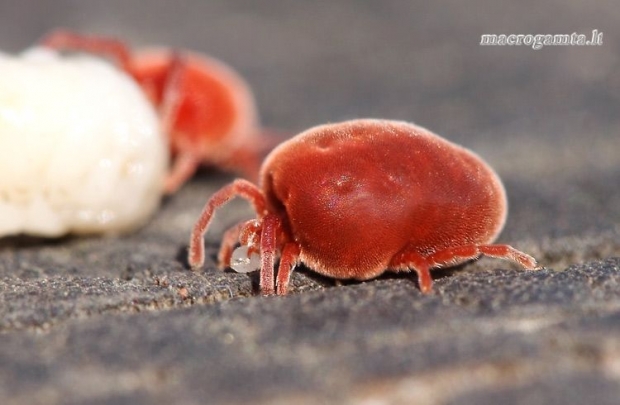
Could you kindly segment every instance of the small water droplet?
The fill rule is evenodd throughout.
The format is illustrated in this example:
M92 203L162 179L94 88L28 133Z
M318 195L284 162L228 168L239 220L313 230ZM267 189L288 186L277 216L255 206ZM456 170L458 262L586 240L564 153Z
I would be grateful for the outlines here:
M260 256L256 253L252 253L248 258L248 246L240 246L233 251L231 259L231 268L237 272L242 273L248 273L259 269L261 265Z

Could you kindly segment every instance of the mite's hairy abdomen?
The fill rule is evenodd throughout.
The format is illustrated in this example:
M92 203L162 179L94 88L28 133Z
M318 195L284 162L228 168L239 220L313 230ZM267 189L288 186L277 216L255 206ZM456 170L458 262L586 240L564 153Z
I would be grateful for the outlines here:
M382 272L392 256L407 245L417 246L422 254L450 246L489 242L500 232L505 216L505 197L502 185L492 170L474 154L419 127L404 123L389 123L378 120L359 120L334 130L333 126L314 128L299 136L298 141L288 143L275 150L265 164L263 178L269 199L286 210L292 232L301 247L302 258L318 264L319 269L329 267L332 275L337 268L343 273L358 274L365 271L370 276Z

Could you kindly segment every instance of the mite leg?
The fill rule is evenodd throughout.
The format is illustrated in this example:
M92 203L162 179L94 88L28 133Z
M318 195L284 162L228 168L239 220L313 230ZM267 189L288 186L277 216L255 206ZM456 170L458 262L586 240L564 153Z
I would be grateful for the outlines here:
M174 131L183 98L187 94L187 90L184 86L184 81L187 71L187 63L181 54L174 52L171 56L170 64L166 74L164 85L162 100L159 106L159 113L162 129L167 135L172 145L172 140L175 135ZM165 180L164 192L169 195L174 193L194 175L201 163L200 157L193 147L181 148L175 157L170 170Z
M430 269L431 267L427 259L417 253L407 249L405 249L394 256L389 265L389 269L402 270L413 270L417 273L419 286L422 293L429 293L432 289L432 279L430 275Z
M431 267L446 267L456 265L466 261L476 259L482 255L513 261L528 270L534 270L539 269L537 262L534 258L524 253L519 251L508 245L467 245L447 249L437 252L426 258L431 263Z
M274 268L277 251L277 236L281 231L281 223L279 218L272 214L266 214L262 221L261 240L260 239L261 255L260 286L262 296L263 295L271 295L275 294L274 281Z
M501 245L484 245L478 246L479 251L486 256L509 260L521 265L525 270L538 270L542 268L533 257L512 247L512 246L500 244Z
M262 231L262 221L258 220L248 220L244 225L240 233L239 240L240 244L248 246L248 256L254 253L260 254L260 243Z
M187 71L187 63L183 56L178 52L172 52L170 55L170 62L166 72L163 87L159 113L161 117L162 127L166 133L171 134L178 116L182 99L186 93L183 86Z
M284 245L281 256L277 278L277 295L287 295L290 281L290 277L293 269L299 262L300 249L298 243L289 242Z
M233 226L226 230L222 237L219 253L218 251L218 262L220 269L224 269L230 265L230 261L232 256L233 249L239 240L239 236L243 227L247 221L241 221Z
M223 205L233 198L237 196L244 198L252 204L259 218L264 217L266 210L266 201L261 191L254 184L242 179L238 179L216 192L208 201L205 205L191 233L188 256L188 262L193 270L199 269L204 263L204 235L207 230L215 210Z
M48 34L40 40L40 44L47 47L58 50L72 50L83 51L104 56L113 59L124 71L129 71L130 63L130 51L124 43L116 39L82 35L66 30L57 30Z
M173 194L195 174L200 164L200 159L192 153L182 153L175 157L171 168L164 181L164 192L167 196Z

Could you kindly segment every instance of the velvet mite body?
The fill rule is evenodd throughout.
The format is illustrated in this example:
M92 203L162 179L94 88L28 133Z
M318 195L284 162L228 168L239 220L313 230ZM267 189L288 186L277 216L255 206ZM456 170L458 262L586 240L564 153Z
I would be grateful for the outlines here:
M116 39L85 35L58 29L42 39L42 45L61 50L84 51L110 58L139 84L159 112L164 132L168 133L171 152L174 159L164 187L166 193L171 194L181 187L195 172L203 164L239 172L247 178L255 179L260 166L260 153L274 141L264 142L269 137L262 137L256 105L249 85L233 69L222 62L207 56L183 50L149 49L133 52L122 42Z
M261 168L260 187L240 179L221 189L207 202L191 234L188 260L194 270L204 264L204 236L215 210L236 195L246 199L255 207L258 218L238 224L224 235L219 257L223 267L229 264L234 246L238 241L248 249L247 256L259 254L261 292L266 295L287 293L292 269L300 263L321 274L338 279L371 279L387 271L413 271L417 273L421 291L426 293L432 290L431 269L456 265L485 255L514 261L527 269L537 269L537 263L532 257L509 246L491 244L502 230L507 214L506 195L501 181L493 169L474 153L442 138L421 127L405 122L369 119L361 119L314 127L279 145L268 155ZM280 261L274 289L274 265L278 255Z

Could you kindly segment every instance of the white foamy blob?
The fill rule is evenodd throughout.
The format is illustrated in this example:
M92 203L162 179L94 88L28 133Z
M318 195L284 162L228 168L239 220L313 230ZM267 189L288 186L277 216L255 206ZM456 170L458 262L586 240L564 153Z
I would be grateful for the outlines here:
M52 237L69 233L103 233L129 231L143 224L158 206L168 162L167 140L161 131L156 111L133 79L107 62L89 56L63 57L48 49L35 48L19 56L0 54L0 236L22 233Z

